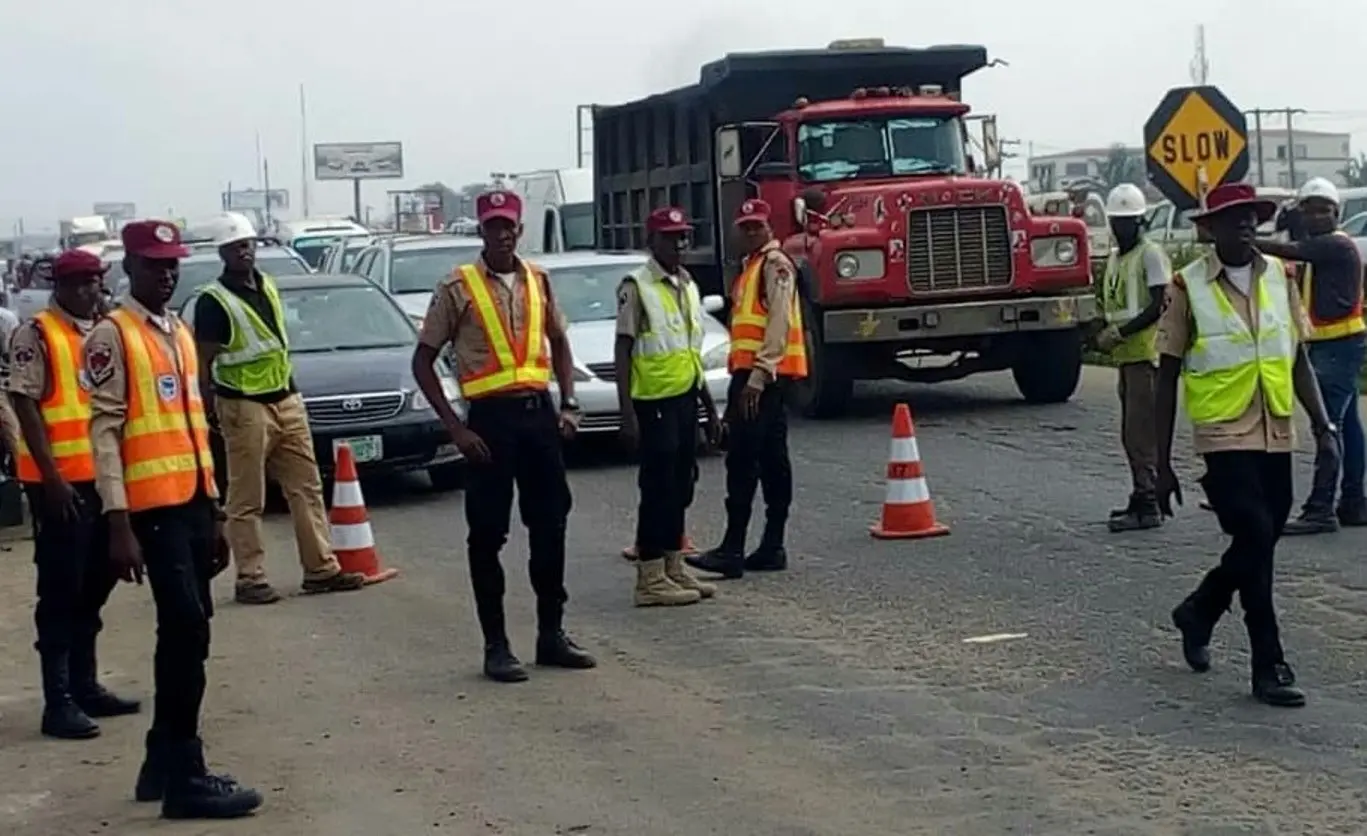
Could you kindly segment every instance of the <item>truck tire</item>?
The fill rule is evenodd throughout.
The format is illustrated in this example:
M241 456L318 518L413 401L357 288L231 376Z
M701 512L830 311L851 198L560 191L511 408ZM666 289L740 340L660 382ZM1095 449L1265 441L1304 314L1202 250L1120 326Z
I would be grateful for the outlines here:
M821 342L818 313L804 296L802 301L806 347L808 360L808 377L792 386L790 404L804 417L816 419L840 418L847 413L853 394L853 378L847 373L848 365L839 348Z
M1019 391L1027 403L1035 404L1052 404L1067 402L1076 390L1080 380L1083 358L1081 337L1077 329L1055 331L1045 331L1023 335L1012 368L1013 376Z

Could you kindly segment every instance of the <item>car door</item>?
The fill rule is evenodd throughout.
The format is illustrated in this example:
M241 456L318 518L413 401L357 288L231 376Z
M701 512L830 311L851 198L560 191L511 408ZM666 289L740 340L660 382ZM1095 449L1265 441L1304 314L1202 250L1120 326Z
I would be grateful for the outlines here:
M355 266L351 272L364 277L374 282L376 281L372 273L374 264L379 252L379 247L371 247L362 252L358 257Z

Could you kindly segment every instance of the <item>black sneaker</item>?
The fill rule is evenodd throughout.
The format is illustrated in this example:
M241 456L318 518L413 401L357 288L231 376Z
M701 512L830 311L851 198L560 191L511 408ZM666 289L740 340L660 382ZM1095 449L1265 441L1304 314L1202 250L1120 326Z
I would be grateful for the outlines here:
M74 697L74 702L91 718L104 718L131 715L139 712L141 705L139 701L120 697L97 684Z
M41 733L45 736L57 739L74 740L85 740L95 738L101 734L101 729L82 709L72 702L65 701L47 707L44 711L41 724Z
M745 571L766 572L784 571L787 567L787 560L786 549L782 547L766 547L762 545L744 559L744 567Z
M1306 697L1303 691L1297 687L1294 673L1287 663L1277 663L1262 673L1254 673L1252 680L1252 693L1255 698L1268 705L1278 707L1303 707L1306 703Z
M561 630L538 637L535 662L539 666L582 670L596 668L596 659L574 642Z
M746 558L741 550L724 547L719 547L701 554L685 556L685 561L689 566L699 571L719 575L724 579L733 580L743 577L745 569Z
M1211 636L1211 628L1199 614L1191 601L1184 601L1171 612L1172 623L1182 634L1182 648L1184 659L1193 671L1200 673L1208 671L1212 665L1208 646Z
M529 677L528 673L518 658L513 654L509 645L505 642L499 642L486 645L484 655L483 672L486 677L493 681L507 683L514 683L527 681Z
M245 817L256 811L264 803L261 794L255 790L242 786L230 776L208 774L178 779L167 787L162 808L162 817L168 819L229 819Z
M1339 525L1338 520L1331 515L1313 515L1303 514L1299 517L1287 522L1283 530L1284 536L1302 536L1332 533L1338 531Z

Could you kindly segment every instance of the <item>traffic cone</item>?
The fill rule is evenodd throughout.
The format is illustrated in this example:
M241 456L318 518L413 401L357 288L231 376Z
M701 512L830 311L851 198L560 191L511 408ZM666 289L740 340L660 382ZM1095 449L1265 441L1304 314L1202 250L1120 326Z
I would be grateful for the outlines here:
M367 584L383 582L398 575L397 569L382 569L358 478L354 456L348 444L340 444L337 451L333 502L329 517L333 550L343 572L363 574Z
M691 538L685 535L681 544L680 552L686 556L696 555L698 550ZM632 545L624 548L621 553L622 557L629 561L634 561L638 559L639 554L636 546Z
M924 476L910 410L906 404L898 403L894 414L892 439L887 470L886 493L880 522L870 528L872 536L881 539L911 539L946 535L950 533L949 527L937 522L927 483Z

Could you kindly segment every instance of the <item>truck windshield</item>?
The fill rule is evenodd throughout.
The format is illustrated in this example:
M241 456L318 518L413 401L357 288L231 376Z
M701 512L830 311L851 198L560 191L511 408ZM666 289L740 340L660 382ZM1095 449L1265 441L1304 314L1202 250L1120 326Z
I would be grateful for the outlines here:
M560 208L564 246L566 250L594 249L595 245L595 226L594 204L590 201L581 203L565 203Z
M102 231L92 231L88 232L73 232L68 235L68 246L72 248L85 245L99 243L109 239L109 235Z
M954 117L918 116L814 122L800 125L797 132L799 173L806 181L821 182L856 178L900 176L920 174L962 174L966 170L962 135L959 121Z

